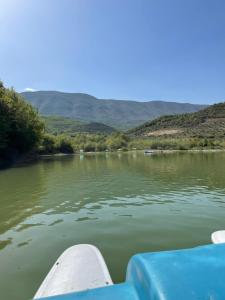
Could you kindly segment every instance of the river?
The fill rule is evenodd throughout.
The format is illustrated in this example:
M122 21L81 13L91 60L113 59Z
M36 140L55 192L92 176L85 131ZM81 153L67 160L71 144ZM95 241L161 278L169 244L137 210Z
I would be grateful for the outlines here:
M189 247L210 243L210 235L214 230L225 229L225 153L164 153L149 155L145 155L141 152L128 152L126 153L106 153L44 158L33 163L0 171L0 290L2 299L19 300L31 299L47 273L57 258L67 247L81 243L90 243L95 245L101 250L108 266L114 282L119 282L124 279L127 264L130 257L137 252L142 252Z

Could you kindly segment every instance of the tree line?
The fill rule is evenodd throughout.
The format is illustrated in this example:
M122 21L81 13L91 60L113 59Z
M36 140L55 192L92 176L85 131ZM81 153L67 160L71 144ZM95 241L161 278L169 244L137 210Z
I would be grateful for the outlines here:
M214 148L225 148L225 143L224 139L191 138L147 137L134 136L127 133L115 132L111 134L98 133L94 134L88 133L77 133L72 136L64 134L55 135L47 132L43 119L33 107L29 104L17 93L12 89L5 88L2 82L0 82L0 161L9 160L15 160L22 155L29 153L41 154L72 153L82 151L86 152L105 151L127 150L136 149L160 149L158 150L173 149L180 150Z
M64 153L71 153L82 150L85 151L96 151L115 150L121 148L126 149L129 138L125 134L118 132L116 132L110 135L104 134L84 134L80 133L73 136L65 135L64 134L56 135L50 134L46 131L44 122L36 110L28 103L13 89L7 89L0 81L0 159L6 159L13 160L24 154L30 153L49 154L61 152Z
M0 157L6 159L12 159L24 153L26 153L38 147L41 141L44 131L44 125L40 118L38 114L31 105L25 102L21 96L12 89L6 89L1 81L0 83Z

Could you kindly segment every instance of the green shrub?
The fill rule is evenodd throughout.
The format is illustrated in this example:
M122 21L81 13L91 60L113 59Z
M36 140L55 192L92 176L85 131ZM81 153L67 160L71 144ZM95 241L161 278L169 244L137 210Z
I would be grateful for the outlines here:
M84 150L86 152L95 152L96 146L94 143L88 142L85 144L84 145L83 151Z
M56 145L58 152L67 154L74 153L74 150L72 138L65 136L58 136L56 139Z
M57 152L56 141L56 140L55 136L49 134L45 134L42 139L41 145L40 145L39 149L39 153L42 154L53 154Z
M97 151L102 152L100 151L105 151L107 148L106 144L104 143L97 143L95 149Z
M111 135L107 137L106 142L107 148L108 148L113 151L120 149L127 148L129 139L125 134L117 132L118 133L111 134Z

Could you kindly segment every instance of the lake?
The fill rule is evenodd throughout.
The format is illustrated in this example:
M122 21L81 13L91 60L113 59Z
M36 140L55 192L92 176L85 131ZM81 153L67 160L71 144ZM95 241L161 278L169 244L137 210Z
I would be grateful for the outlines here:
M19 300L31 299L47 273L57 258L67 247L81 243L90 243L96 245L103 254L114 282L119 282L124 279L126 267L130 257L137 252L154 251L187 247L210 243L210 235L214 230L225 229L225 153L164 153L149 155L145 155L141 152L128 152L126 153L106 153L44 158L31 164L0 171L0 290L2 299Z

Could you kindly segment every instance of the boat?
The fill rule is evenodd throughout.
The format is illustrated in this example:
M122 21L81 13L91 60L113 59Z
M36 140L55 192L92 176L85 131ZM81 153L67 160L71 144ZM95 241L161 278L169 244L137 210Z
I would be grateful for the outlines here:
M128 264L125 282L114 285L103 257L100 252L95 246L86 244L76 245L69 248L63 253L55 263L35 295L33 299L50 300L225 300L225 231L221 230L213 233L211 237L213 244L205 245L187 249L143 253L134 255L130 260Z
M144 154L154 154L155 152L155 151L150 149L148 150L147 148L145 151L144 149Z

